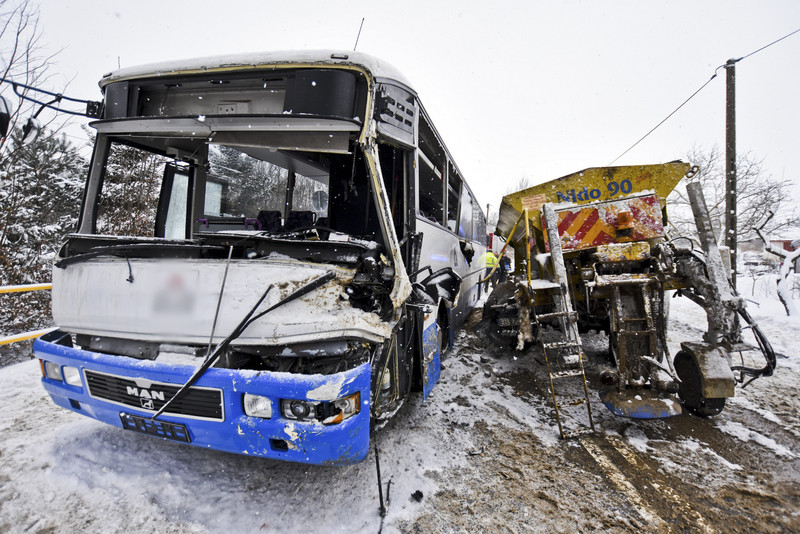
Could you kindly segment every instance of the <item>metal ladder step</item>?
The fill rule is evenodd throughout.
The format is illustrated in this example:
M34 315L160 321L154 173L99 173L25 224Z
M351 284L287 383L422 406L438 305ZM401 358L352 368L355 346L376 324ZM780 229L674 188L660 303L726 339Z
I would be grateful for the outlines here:
M581 341L576 323L577 315L573 309L570 297L570 284L560 244L561 237L558 231L558 217L551 203L545 203L542 207L544 225L551 248L550 261L555 283L551 289L555 311L534 316L537 323L541 320L549 318L568 318L564 321L560 321L561 336L562 342L545 342L540 335L539 340L544 356L550 381L550 386L558 429L562 438L574 436L587 431L593 431L594 427L585 376L581 361L584 356L581 350ZM566 420L562 420L559 405L559 400L555 380L569 377L581 377L589 426L581 425L578 432L568 431L564 426L567 420L574 420L574 414L570 413ZM556 371L552 367L553 363L548 356L548 350L567 349L559 354L559 359L565 362ZM571 368L562 370L565 365Z
M547 313L539 314L535 315L536 320L540 320L558 317L577 317L577 312L553 312L551 313Z
M579 376L583 375L583 370L579 368L577 369L571 369L562 371L552 372L550 376L554 379L565 378Z
M561 341L563 342L542 343L542 346L546 349L571 348L576 348L580 347L580 343L575 342L571 341Z
M563 433L562 438L566 439L578 437L584 435L593 434L595 429L586 427L588 428L583 428L576 430Z
M761 350L759 347L745 343L735 343L726 349L730 352L742 352L757 351Z
M621 323L633 323L642 322L646 322L650 319L647 317L642 317L640 318L620 318L617 320Z
M635 331L625 330L621 330L616 333L621 336L626 335L632 336L645 335L651 335L656 333L656 329L648 329L644 330Z

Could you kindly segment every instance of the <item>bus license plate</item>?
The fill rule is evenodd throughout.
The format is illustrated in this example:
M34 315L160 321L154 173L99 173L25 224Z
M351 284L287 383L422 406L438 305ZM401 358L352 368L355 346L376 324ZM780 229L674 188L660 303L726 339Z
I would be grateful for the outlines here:
M190 443L190 438L186 425L155 420L130 414L120 413L120 417L123 428L141 433L181 442Z

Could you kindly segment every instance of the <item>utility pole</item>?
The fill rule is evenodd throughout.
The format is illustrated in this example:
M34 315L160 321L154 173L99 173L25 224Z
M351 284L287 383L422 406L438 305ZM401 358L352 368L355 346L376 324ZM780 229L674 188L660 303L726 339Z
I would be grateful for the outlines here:
M726 72L726 172L725 235L724 243L729 248L731 264L731 278L734 288L736 288L737 268L737 214L736 210L737 188L736 153L735 96L735 65L738 60L730 59L725 64Z

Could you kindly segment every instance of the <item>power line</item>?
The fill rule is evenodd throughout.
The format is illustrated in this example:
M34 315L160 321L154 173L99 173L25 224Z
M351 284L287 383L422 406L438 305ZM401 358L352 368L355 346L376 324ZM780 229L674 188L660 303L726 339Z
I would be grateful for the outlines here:
M655 126L626 150L609 163L607 166L610 166L626 154L656 130L693 98L713 80L715 79L720 68L725 68L725 64L716 68L714 73L708 81L707 81L698 89L674 110ZM800 32L800 28L758 49L733 61L733 63L737 63L757 53L762 51L795 34Z
M799 32L800 32L800 28L780 38L775 41L756 50L736 60L737 62L747 58L785 39Z
M688 98L654 127L621 154L611 161L607 166L610 166L626 154L651 134L693 98L713 80L717 77L717 72L715 72L708 81L707 81Z

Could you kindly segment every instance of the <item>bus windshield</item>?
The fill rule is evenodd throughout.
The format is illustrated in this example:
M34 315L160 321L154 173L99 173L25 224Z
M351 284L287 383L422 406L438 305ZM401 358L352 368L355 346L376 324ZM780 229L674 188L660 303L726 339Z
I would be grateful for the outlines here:
M230 144L209 144L206 150L207 155L201 165L186 163L120 140L112 140L105 165L95 222L96 233L103 235L188 239L208 233L257 232L262 235L298 238L335 239L341 235L371 241L382 241L380 229L363 155L356 146L349 153L337 154L303 151L286 151L264 146L238 146Z

